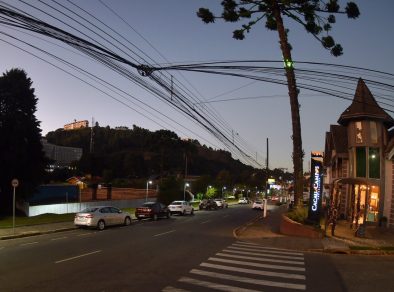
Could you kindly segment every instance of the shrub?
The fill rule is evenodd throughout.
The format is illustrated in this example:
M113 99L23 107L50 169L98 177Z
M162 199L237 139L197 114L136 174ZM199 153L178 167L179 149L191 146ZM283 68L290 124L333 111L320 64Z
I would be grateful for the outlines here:
M308 216L308 211L307 207L300 207L296 208L286 214L288 218L292 220L303 224L307 218Z

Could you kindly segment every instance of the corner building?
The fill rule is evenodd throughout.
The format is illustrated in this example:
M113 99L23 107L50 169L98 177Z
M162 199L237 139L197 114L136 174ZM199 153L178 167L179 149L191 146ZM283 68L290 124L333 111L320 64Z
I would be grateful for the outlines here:
M359 79L352 104L342 113L338 120L338 125L330 125L330 131L326 132L325 141L324 165L325 169L325 189L329 191L331 200L336 206L339 218L348 220L351 226L356 228L361 224L373 225L384 224L394 229L394 131L389 131L394 125L394 119L383 110L378 104L363 80Z

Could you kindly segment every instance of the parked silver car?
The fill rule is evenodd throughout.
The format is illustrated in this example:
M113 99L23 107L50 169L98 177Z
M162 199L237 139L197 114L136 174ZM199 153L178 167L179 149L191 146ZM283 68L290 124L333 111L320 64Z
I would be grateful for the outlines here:
M86 208L80 212L76 213L74 220L74 225L78 227L95 227L100 230L104 230L106 226L113 225L131 225L131 216L128 212L124 212L116 207L108 206L98 206L96 207L92 207Z

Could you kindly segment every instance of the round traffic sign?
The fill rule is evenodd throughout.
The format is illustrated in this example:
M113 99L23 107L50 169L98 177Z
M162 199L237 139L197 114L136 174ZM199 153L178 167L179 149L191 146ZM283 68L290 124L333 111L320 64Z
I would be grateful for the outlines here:
M14 187L18 187L19 183L18 179L13 179L12 182L12 186Z

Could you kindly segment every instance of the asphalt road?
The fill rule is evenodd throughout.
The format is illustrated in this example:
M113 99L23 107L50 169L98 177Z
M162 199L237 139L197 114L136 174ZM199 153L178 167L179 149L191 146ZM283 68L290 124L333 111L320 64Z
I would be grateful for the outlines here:
M368 266L368 258L356 258L350 263L344 260L347 256L335 256L317 253L307 253L260 246L240 241L233 237L233 230L256 217L259 212L251 210L249 206L236 205L224 210L196 212L195 216L174 216L170 219L136 222L130 226L109 228L101 232L93 230L79 230L4 241L0 243L0 291L167 291L292 291L362 291L349 289L349 285L358 283L350 274ZM385 267L392 270L394 264L387 262Z

